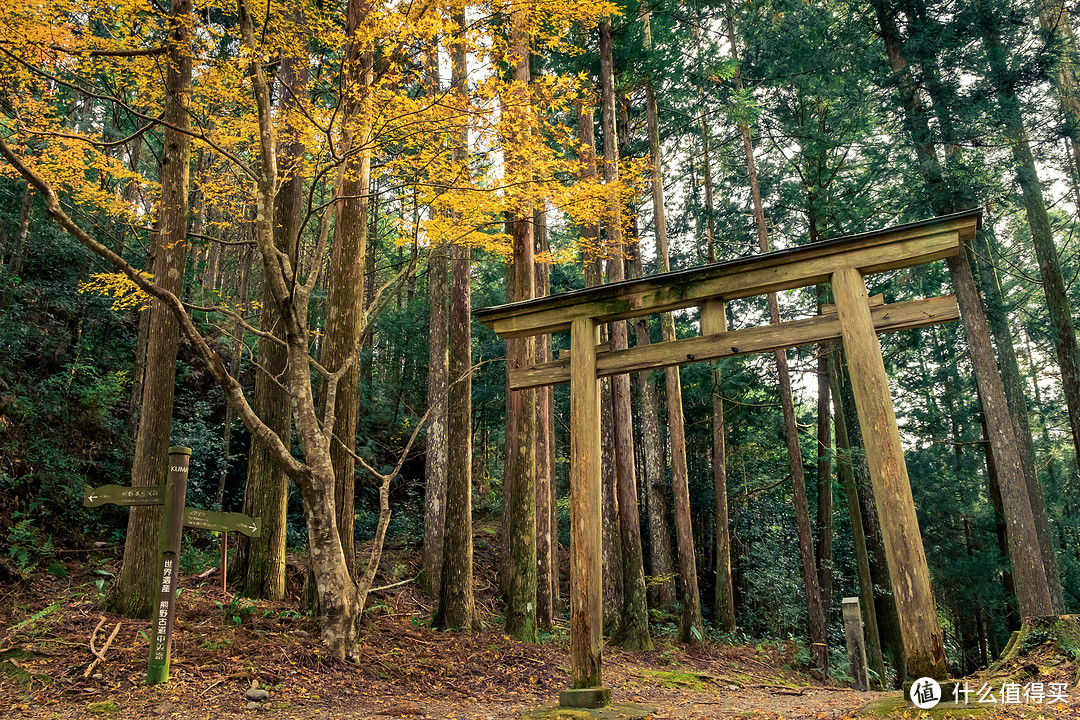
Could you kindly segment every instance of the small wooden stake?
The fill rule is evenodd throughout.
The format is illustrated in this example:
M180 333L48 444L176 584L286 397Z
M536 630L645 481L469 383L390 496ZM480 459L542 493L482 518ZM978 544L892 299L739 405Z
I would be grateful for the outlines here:
M221 576L221 586L223 591L227 591L227 547L228 549L227 531L222 531L221 538L220 568Z
M849 664L849 674L854 678L854 689L861 691L866 691L870 689L860 608L860 602L858 597L843 598L842 607Z

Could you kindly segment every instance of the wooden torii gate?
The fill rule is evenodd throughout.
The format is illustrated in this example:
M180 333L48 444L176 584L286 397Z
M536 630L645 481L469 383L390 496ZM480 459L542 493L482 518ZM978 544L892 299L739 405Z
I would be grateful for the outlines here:
M510 371L511 391L569 381L571 413L571 520L570 623L571 689L560 693L562 706L595 707L611 701L601 679L602 582L600 377L842 339L854 393L907 657L930 668L933 658L943 657L942 632L937 618L929 573L877 334L954 321L960 317L955 295L871 306L863 276L918 265L959 254L960 243L974 238L982 213L976 210L688 270L642 278L479 310L474 315L503 338L519 338L570 330L570 357ZM831 311L815 317L731 331L726 331L724 301L830 282L835 303ZM701 307L701 336L615 351L598 346L598 329L601 324L696 306Z

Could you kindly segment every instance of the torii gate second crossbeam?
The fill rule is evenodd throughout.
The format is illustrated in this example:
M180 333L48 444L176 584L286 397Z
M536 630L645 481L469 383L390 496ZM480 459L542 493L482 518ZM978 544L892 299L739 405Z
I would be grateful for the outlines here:
M663 274L479 310L474 315L503 338L525 337L570 330L570 358L511 371L511 390L569 382L571 390L571 528L570 625L571 690L562 692L561 705L594 706L608 697L601 676L602 624L601 446L599 377L842 339L855 397L890 572L895 581L894 592L908 664L931 666L943 651L942 632L935 613L924 612L934 604L927 564L919 527L877 334L958 320L957 300L952 295L871 307L863 277L872 274L923 264L959 254L960 243L974 238L982 213L977 210L673 273ZM812 318L726 332L724 301L822 283L832 283L834 310ZM603 323L696 306L701 307L702 336L616 351L598 347L598 328Z

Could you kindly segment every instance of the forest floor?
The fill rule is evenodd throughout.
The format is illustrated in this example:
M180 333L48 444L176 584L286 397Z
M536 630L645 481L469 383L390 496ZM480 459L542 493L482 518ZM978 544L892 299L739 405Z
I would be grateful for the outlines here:
M164 686L145 685L149 621L134 621L98 610L98 579L117 571L118 559L106 553L89 562L69 562L0 588L0 711L7 710L3 718L165 718L192 720L263 717L285 720L381 720L385 718L487 720L566 716L541 712L557 704L559 690L567 687L569 662L564 628L539 644L518 643L501 632L490 574L477 573L480 611L486 627L477 633L440 633L426 626L431 607L411 581L373 594L358 663L345 664L324 653L314 618L296 612L300 564L290 563L290 599L282 602L253 602L222 590L219 575L183 577L173 641L171 680ZM794 644L723 645L704 643L691 648L661 637L652 652L631 652L607 645L604 651L604 677L617 703L635 703L641 717L665 719L748 718L763 720L869 717L932 718L968 716L939 708L928 715L901 701L898 693L861 693L839 685L817 683L796 668ZM1071 685L1069 703L1054 706L980 706L978 717L1080 717L1080 693ZM414 554L392 548L381 566L395 571L376 582L387 586L416 569ZM268 699L255 705L245 694L253 687L267 691ZM92 635L99 653L106 643L105 662L95 664L90 648ZM1056 669L1072 683L1075 667Z

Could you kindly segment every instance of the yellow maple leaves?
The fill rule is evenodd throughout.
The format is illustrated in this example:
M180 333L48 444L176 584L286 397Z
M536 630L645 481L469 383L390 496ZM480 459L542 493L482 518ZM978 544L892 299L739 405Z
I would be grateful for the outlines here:
M312 243L322 218L332 212L346 153L371 152L373 181L399 234L422 247L459 242L503 253L509 248L502 226L507 214L539 206L561 213L566 223L601 223L610 189L599 180L582 182L572 122L576 103L588 102L581 77L550 73L537 76L525 87L514 87L501 70L514 57L503 19L513 13L531 48L573 51L572 30L591 26L617 9L611 2L591 0L433 0L423 3L370 2L353 31L346 32L344 4L289 0L249 5L258 38L252 51L238 36L235 0L196 0L194 14L181 20L191 25L192 93L188 109L192 127L192 184L202 199L203 233L217 238L243 239L252 220L262 140L248 70L256 62L270 78L276 102L273 123L276 144L299 143L305 151L280 162L277 185L295 177L305 181L305 237ZM170 18L153 0L25 0L0 6L0 90L5 108L0 127L11 146L85 218L109 216L148 240L155 221L159 191L156 183ZM138 307L148 300L123 276L104 273L93 276L81 289L112 297L117 310ZM374 58L371 84L351 83L345 65L349 47L368 49ZM446 88L451 47L462 46L469 60L464 92ZM305 70L295 86L287 88L277 78L287 57ZM574 253L557 247L551 258L560 262ZM634 189L626 182L616 190L627 196ZM293 110L280 110L287 94ZM467 25L458 28L454 18L463 16Z
M92 273L89 280L80 284L77 291L81 294L93 294L113 298L112 309L118 312L146 309L150 305L151 297L139 288L127 275L117 272ZM150 273L139 273L148 280L154 279Z

